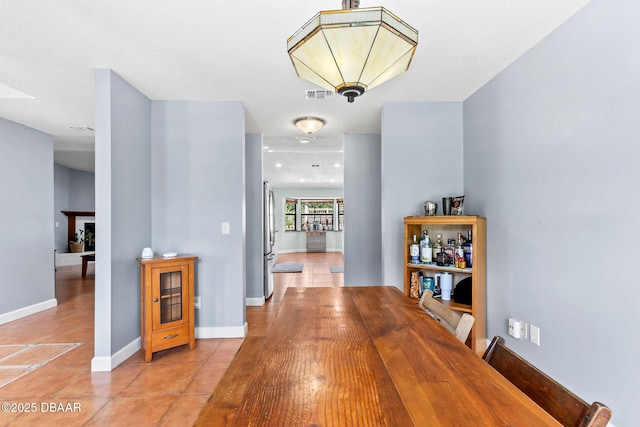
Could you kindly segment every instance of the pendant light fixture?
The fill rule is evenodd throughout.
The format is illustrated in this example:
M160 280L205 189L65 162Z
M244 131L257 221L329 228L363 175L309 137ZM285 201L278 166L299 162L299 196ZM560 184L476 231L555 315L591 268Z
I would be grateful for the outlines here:
M288 53L298 76L313 83L347 97L348 102L353 102L354 98L407 70L417 46L418 34L416 30L382 7L367 8L359 9L359 0L342 0L343 10L321 11L288 39L287 44Z

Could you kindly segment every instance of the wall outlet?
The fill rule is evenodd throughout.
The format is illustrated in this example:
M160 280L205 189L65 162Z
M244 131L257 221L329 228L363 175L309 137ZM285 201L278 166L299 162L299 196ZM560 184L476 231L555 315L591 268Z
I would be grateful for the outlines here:
M508 331L509 335L515 338L521 338L521 322L515 319L510 318L508 321Z
M530 341L534 344L540 346L540 329L536 326L534 325L530 325Z
M194 309L200 309L201 307L201 297L199 296L195 296L194 299Z

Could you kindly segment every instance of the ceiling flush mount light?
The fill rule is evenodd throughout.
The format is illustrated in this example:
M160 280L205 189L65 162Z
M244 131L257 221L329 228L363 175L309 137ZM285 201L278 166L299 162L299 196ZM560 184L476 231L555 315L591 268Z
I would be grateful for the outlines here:
M300 130L310 135L314 133L320 129L324 126L325 122L324 120L316 117L302 117L295 120L294 123Z
M358 96L378 85L400 74L408 69L418 43L418 31L382 7L358 9L359 0L342 0L343 10L321 11L287 40L287 49L298 76L344 96L351 102Z

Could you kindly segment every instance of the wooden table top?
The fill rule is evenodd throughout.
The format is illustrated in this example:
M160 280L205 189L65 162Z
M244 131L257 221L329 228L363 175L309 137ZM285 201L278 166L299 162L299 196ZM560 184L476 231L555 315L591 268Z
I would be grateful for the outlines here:
M267 337L248 337L203 411L196 425L261 426L312 426L321 427L344 426L534 426L559 425L556 421L410 300L394 287L349 287L345 288L288 288Z

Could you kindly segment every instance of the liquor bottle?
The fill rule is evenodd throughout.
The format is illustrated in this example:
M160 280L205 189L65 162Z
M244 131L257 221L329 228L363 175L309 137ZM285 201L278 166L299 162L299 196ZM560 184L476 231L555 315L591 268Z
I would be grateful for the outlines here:
M455 240L453 239L449 239L448 238L447 243L444 247L444 251L448 257L449 263L451 264L455 264Z
M410 246L410 263L415 264L419 263L420 253L420 248L418 243L416 239L416 235L414 233L413 238L413 242Z
M472 231L473 230L469 229L467 239L465 243L464 244L464 256L467 268L472 268L472 251L473 253L472 244Z
M458 268L466 268L466 262L464 256L464 243L462 233L457 233L457 240L455 248L455 260L454 265Z
M432 250L432 259L436 259L438 255L441 251L443 247L442 242L442 236L439 232L436 236L436 241L434 245L433 243Z
M432 263L432 247L429 235L427 230L423 230L423 236L420 243L420 262L427 264Z

